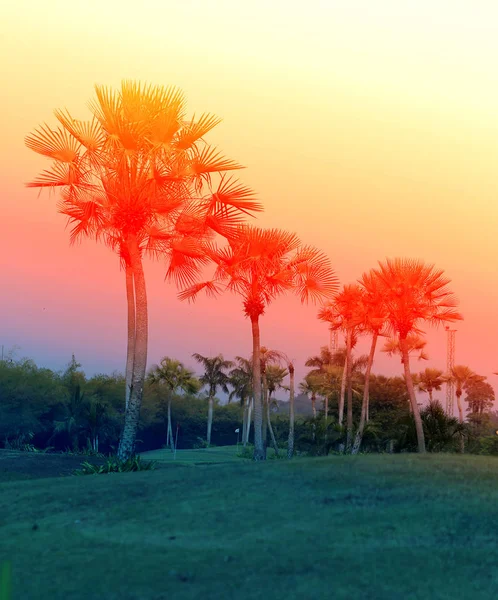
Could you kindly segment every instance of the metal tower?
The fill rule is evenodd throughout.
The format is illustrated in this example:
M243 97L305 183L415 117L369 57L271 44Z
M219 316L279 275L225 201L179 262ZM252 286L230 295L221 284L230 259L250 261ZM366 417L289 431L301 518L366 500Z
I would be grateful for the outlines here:
M338 348L338 331L336 330L330 329L330 350L333 355L337 350Z
M449 326L446 326L447 336L447 375L450 375L454 366L455 358L455 336L456 330L450 330ZM449 380L446 384L446 411L449 416L454 416L454 383Z

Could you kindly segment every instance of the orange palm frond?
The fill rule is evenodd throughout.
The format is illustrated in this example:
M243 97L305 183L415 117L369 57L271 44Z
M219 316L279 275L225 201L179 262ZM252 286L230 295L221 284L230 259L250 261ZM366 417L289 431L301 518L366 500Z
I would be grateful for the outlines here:
M213 193L209 200L210 209L213 214L222 209L230 207L237 210L241 213L249 215L254 212L261 212L263 208L262 204L254 200L255 192L248 187L240 184L235 179L222 176L217 191Z
M95 117L90 121L82 121L72 118L68 111L64 112L56 109L54 113L56 117L63 126L71 135L76 140L91 153L97 152L104 144L105 138L99 123Z
M64 163L72 163L77 159L79 146L78 140L72 136L64 129L59 128L55 130L45 124L32 134L26 136L25 141L26 146L35 152Z
M212 129L221 122L221 119L213 115L206 113L200 116L199 121L195 121L195 114L194 116L189 124L182 128L174 144L180 149L187 150L196 142L202 138Z
M194 175L199 176L219 172L242 169L244 167L233 160L225 158L213 147L206 145L199 154L193 157L190 166L191 171Z
M184 300L194 302L196 298L200 292L205 291L208 296L215 297L221 293L222 289L221 285L217 282L213 280L196 284L182 291L178 294L178 298L183 301Z
M53 164L51 169L44 170L39 176L39 177L32 182L27 183L25 187L57 187L77 185L84 183L83 179L83 175L78 167L71 163L57 162Z

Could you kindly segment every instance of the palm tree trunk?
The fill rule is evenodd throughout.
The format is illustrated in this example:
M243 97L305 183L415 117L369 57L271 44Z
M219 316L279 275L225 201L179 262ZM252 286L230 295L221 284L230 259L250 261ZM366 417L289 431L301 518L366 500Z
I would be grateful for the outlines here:
M314 420L312 427L312 440L315 441L316 433L316 394L313 392L311 396L311 401L313 418Z
M166 446L168 447L169 446L174 452L174 445L172 428L171 407L171 399L172 398L168 399L167 420L167 439Z
M344 365L343 370L341 384L339 403L339 415L338 424L342 427L344 411L345 396L347 376L347 371L348 355L346 351L346 356Z
M125 381L126 388L125 391L125 410L127 410L131 391L133 371L135 335L135 298L133 280L133 272L130 265L126 264L126 289L128 318L127 351Z
M242 443L244 447L246 444L247 422L248 412L248 405L249 399L243 399L243 424L242 439Z
M267 420L268 404L268 396L267 398L268 391L267 386L266 375L263 371L262 378L262 387L263 407L262 430L263 443L264 453L265 459L267 454L267 440L268 424Z
M402 352L402 356L405 378L413 415L414 417L416 429L419 453L425 453L425 440L422 422L418 405L416 401L415 390L414 391L413 381L410 370L408 348L406 337L400 336L400 347Z
M214 400L212 395L210 394L209 398L208 399L208 411L207 432L207 447L209 447L211 442L211 435L213 416L213 410Z
M142 401L147 359L148 331L148 316L146 288L141 256L136 236L130 236L128 245L134 280L136 311L135 345L132 380L128 409L125 414L125 420L124 427L118 450L118 458L125 461L134 454L136 437L139 422L140 410Z
M279 454L279 450L277 442L274 433L271 422L270 409L270 397L267 403L267 418L268 430L270 433L270 435L275 454L278 458Z
M463 412L463 408L461 403L461 399L462 391L463 390L457 389L455 394L457 399L457 404L459 415L459 419L460 423L464 423Z
M369 387L371 370L373 363L378 335L375 331L372 338L372 342L367 365L365 375L365 380L363 397L361 414L359 427L355 439L355 440L351 454L357 454L361 446L362 438L365 424L369 401Z
M264 451L262 426L263 416L261 379L260 345L259 317L251 317L253 344L253 383L254 405L254 461L262 461L266 459Z
M353 433L353 423L352 400L352 334L351 330L348 330L347 337L347 370L346 368L347 376L347 433L346 452L350 452L351 448Z
M462 425L464 421L463 412L463 408L461 402L462 389L458 388L455 394L457 399L457 403L459 415L459 420ZM463 433L461 433L460 436L460 452L464 454L465 447Z
M290 381L290 387L289 408L290 412L289 425L288 448L288 459L291 459L293 457L294 447L294 423L295 419L294 408L294 393L295 395L294 386L294 365L290 362L288 366Z
M431 404L433 400L432 389L432 388L428 388L428 393L430 402Z
M248 399L247 412L246 433L245 432L244 446L248 445L249 440L253 410L253 398L252 396Z

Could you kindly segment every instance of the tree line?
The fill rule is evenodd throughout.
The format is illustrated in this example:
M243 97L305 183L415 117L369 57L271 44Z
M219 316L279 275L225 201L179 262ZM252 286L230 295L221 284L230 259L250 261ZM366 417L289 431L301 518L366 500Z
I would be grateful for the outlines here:
M99 374L88 378L74 356L61 373L39 367L31 360L9 358L0 362L0 441L3 448L93 454L104 453L115 454L124 422L123 395L126 383L123 373ZM179 449L237 444L253 449L254 432L251 359L239 357L227 362L222 356L204 357L197 355L203 371L197 375L177 360L165 357L147 372L137 442L138 452L160 448ZM295 421L290 412L289 369L280 365L281 353L263 348L261 354L265 356L265 405L266 419L265 452L267 441L274 447L274 456L288 456L290 451L313 456L343 451L347 441L347 429L339 423L342 378L346 348L333 352L325 347L306 361L311 370L298 385L295 401ZM492 411L494 396L491 386L479 378L461 382L462 400L467 406L467 419L465 423L448 416L434 395L441 389L442 381L439 370L426 369L414 374L416 385L430 397L429 404L420 411L428 451L459 451L461 437L466 440L466 451L478 453L498 453L498 413ZM404 378L371 374L369 380L369 414L363 430L362 452L391 452L414 451L417 447L416 429ZM353 355L351 368L353 397L352 408L354 422L359 423L362 409L367 357ZM221 390L229 395L224 406L217 396Z

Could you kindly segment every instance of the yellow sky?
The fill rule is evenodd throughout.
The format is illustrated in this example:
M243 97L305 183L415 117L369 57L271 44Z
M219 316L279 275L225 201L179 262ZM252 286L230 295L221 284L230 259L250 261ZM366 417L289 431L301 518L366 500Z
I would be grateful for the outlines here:
M343 283L355 279L385 256L411 256L437 263L452 278L466 321L458 326L457 359L488 375L498 367L493 336L498 324L494 308L498 299L496 277L498 197L496 170L498 155L498 3L494 1L421 0L269 1L206 0L120 1L111 0L61 1L21 0L2 9L1 74L3 81L0 159L3 192L2 265L10 272L34 269L35 253L14 252L20 222L36 230L41 221L53 231L52 241L60 255L68 239L50 200L20 186L46 164L23 147L23 136L44 120L51 121L53 109L65 107L84 119L94 83L117 85L123 77L179 86L186 92L190 113L213 112L224 118L209 140L248 167L240 177L255 189L266 207L260 223L293 230L329 253ZM299 359L315 351L324 340L313 309L302 309L306 333ZM274 322L264 325L274 343L293 343L288 326L275 308ZM429 352L437 366L444 367L444 334L431 335ZM185 345L185 352L206 351L197 331ZM84 264L87 248L66 249L74 264ZM215 321L222 318L215 304L201 303ZM227 342L220 350L230 354L244 352ZM174 301L174 292L167 290L161 300ZM14 300L9 294L1 299L7 309ZM248 332L242 320L239 343ZM151 345L153 361L162 349ZM122 292L116 273L116 298ZM182 307L187 319L199 318ZM286 311L297 304L285 300ZM163 290L161 281L153 289Z

